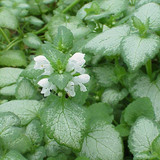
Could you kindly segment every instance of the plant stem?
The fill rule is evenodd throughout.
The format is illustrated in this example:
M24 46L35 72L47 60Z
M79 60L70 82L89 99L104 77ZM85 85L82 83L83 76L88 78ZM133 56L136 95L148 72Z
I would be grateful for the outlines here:
M152 61L150 59L146 64L146 71L150 79L151 81L152 79Z
M11 48L22 41L22 39L17 39L17 40L9 45L8 46L6 49L7 50L11 49Z
M10 41L8 37L2 28L0 26L0 31L7 42L10 43Z
M48 26L46 24L44 27L39 30L33 33L37 35L43 33L46 29L47 31Z
M66 13L67 12L75 6L76 4L80 2L80 0L76 0L73 2L67 7L62 11L62 13Z

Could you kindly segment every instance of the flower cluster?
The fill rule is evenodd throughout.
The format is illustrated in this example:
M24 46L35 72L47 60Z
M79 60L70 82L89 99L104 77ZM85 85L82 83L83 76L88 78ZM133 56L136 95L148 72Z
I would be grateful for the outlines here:
M81 91L84 92L88 91L87 90L84 84L88 83L90 79L90 76L87 74L85 74L85 70L83 67L85 63L84 54L80 53L75 53L71 58L70 57L66 66L66 72L70 72L73 77L72 80L69 81L67 85L64 89L67 93L69 96L73 97L76 95L75 90L75 86L79 86ZM41 74L44 75L48 76L51 75L54 71L54 67L53 69L50 63L45 56L38 56L34 58L35 63L34 68L34 69L39 70L37 69L45 71ZM41 93L44 94L45 97L50 95L50 93L52 90L56 92L57 91L57 87L53 83L49 82L48 78L42 78L38 83L38 85L42 87L42 89ZM77 75L78 73L78 77Z

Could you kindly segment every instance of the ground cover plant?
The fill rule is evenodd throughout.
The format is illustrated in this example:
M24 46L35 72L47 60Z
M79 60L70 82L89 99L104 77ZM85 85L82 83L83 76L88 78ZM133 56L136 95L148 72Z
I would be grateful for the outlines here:
M133 160L160 160L160 51L160 0L44 0L1 0L0 5L0 123L0 160Z

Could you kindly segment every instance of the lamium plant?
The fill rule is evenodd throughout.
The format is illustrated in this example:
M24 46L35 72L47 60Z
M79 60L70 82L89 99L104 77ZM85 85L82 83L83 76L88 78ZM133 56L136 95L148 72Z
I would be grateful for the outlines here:
M1 0L0 5L0 123L0 160L160 160L160 0Z

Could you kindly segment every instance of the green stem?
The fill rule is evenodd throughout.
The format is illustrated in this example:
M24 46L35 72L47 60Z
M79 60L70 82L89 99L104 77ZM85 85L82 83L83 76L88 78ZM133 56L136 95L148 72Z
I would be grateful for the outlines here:
M152 79L152 61L150 59L146 64L146 71L150 79L151 81Z
M2 28L0 26L0 31L7 42L10 43L10 41L8 37Z
M48 26L46 24L44 27L39 30L33 33L37 35L43 33L46 29L47 31Z
M81 1L80 0L76 0L73 2L67 7L62 11L62 13L66 13L67 12L71 9L77 4Z
M9 45L8 46L6 49L7 50L11 49L11 48L22 41L22 39L18 39L18 40L14 42Z

